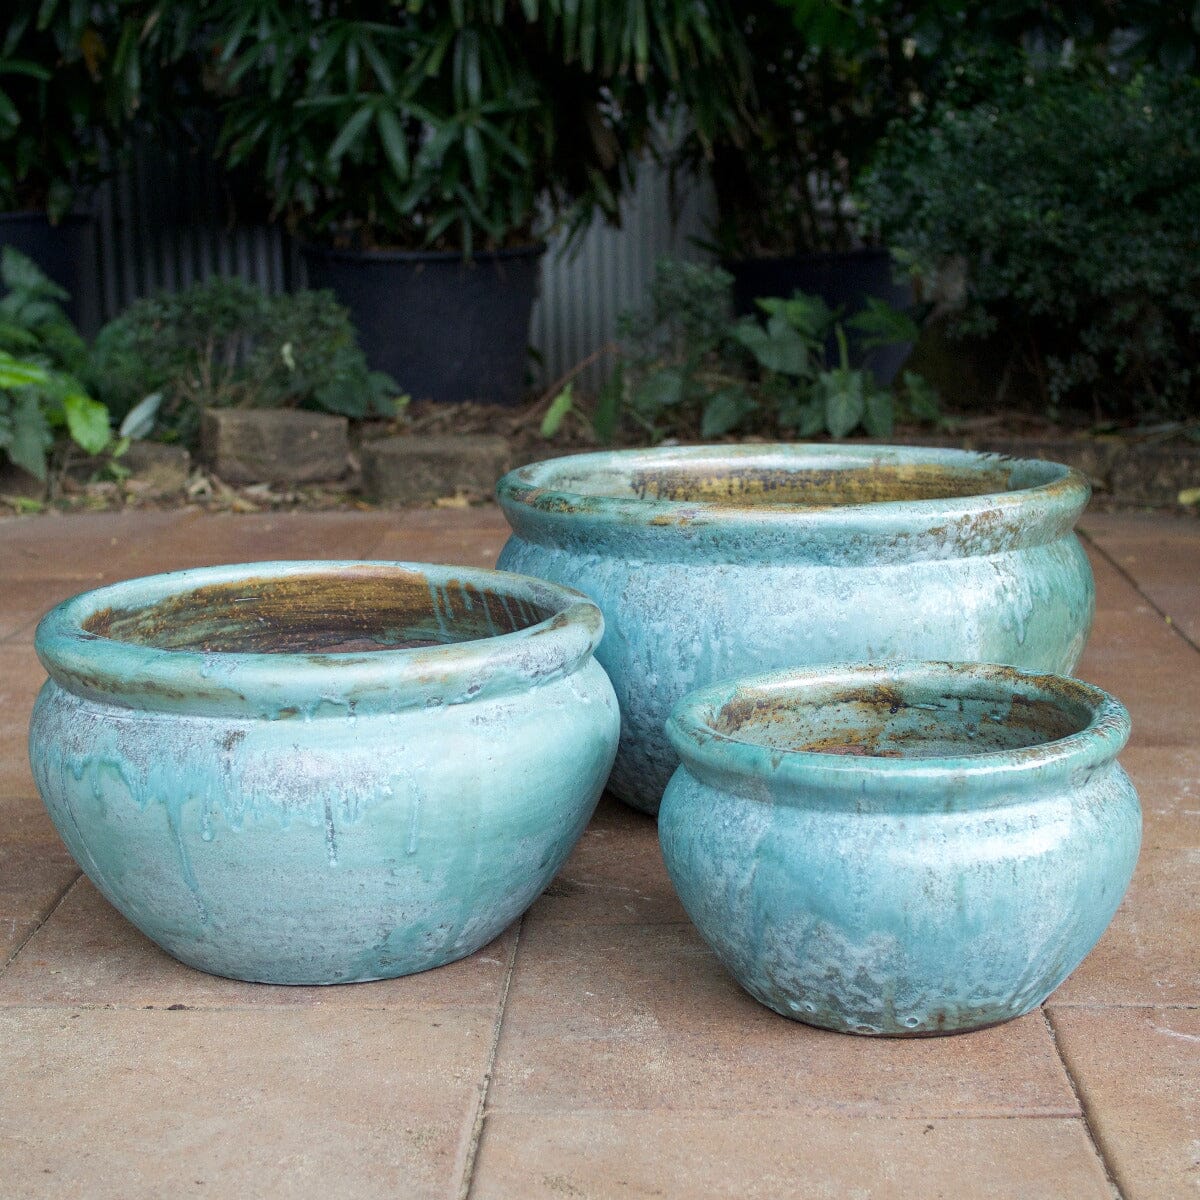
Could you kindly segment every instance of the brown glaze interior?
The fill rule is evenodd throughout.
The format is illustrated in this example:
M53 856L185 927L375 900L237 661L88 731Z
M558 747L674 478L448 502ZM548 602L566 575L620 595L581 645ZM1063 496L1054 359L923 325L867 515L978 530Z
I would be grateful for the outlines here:
M639 498L736 506L751 504L826 507L875 503L968 497L1006 491L1012 487L1010 472L1000 467L984 469L956 468L937 463L883 463L860 466L775 468L758 465L709 467L699 460L693 465L643 469L633 472L624 494ZM621 495L620 491L602 485L598 492L582 480L578 489L586 494Z
M88 634L159 649L223 653L355 653L439 645L491 637L530 627L552 616L554 612L523 599L455 579L436 585L420 574L392 567L354 566L327 573L254 578L200 587L136 608L106 608L91 615L82 626Z
M1075 701L1050 697L1032 699L997 686L990 695L977 689L971 694L954 694L950 689L865 687L802 701L793 696L738 693L713 714L710 727L731 739L778 750L867 757L911 759L957 757L1023 749L1059 740L1085 730L1092 715Z

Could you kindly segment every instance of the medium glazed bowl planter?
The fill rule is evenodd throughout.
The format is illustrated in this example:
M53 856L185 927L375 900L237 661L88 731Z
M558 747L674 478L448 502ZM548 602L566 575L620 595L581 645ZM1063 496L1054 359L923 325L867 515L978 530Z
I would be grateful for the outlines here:
M616 745L619 718L611 686L592 654L604 628L599 611L581 595L542 582L485 570L395 563L301 562L216 567L128 581L71 599L48 613L37 630L36 649L50 676L34 706L29 751L37 785L58 831L91 880L132 923L179 960L215 974L274 983L333 983L399 976L454 961L485 945L521 914L552 878L581 833L605 784Z
M1040 1004L1079 963L1105 930L1130 881L1140 845L1141 813L1134 789L1115 759L1130 733L1125 708L1099 689L1061 676L1029 675L998 666L935 664L809 669L714 686L685 699L673 711L668 734L683 757L663 800L658 826L664 859L684 907L726 967L754 997L783 1015L826 1028L866 1034L912 1035L961 1032L1017 1017Z
M601 606L608 630L596 655L614 683L622 713L622 737L610 789L632 806L654 812L678 759L663 731L673 703L700 685L774 669L823 663L922 660L985 661L1056 673L1069 673L1082 652L1094 613L1094 589L1088 561L1072 529L1090 494L1083 476L1059 464L958 451L866 446L744 445L661 449L568 457L519 469L501 479L497 496L515 533L503 550L498 565L577 588Z

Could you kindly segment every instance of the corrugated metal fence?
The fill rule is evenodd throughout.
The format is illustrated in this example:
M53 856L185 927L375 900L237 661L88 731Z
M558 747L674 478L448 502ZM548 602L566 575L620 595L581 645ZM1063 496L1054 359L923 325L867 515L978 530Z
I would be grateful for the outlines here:
M99 190L96 206L99 295L83 306L108 321L136 299L159 290L175 290L213 275L239 275L274 293L304 284L303 267L293 245L278 226L234 224L229 219L230 204L225 182L213 164L195 159L168 161L146 149L137 154L131 167ZM693 239L703 236L712 204L708 189L699 184L672 198L665 170L650 162L643 165L637 187L624 205L621 229L595 225L568 254L553 237L544 260L541 295L533 314L531 341L540 357L544 381L552 381L612 338L619 312L639 305L658 256L699 257ZM605 365L599 363L582 377L593 386L602 376Z

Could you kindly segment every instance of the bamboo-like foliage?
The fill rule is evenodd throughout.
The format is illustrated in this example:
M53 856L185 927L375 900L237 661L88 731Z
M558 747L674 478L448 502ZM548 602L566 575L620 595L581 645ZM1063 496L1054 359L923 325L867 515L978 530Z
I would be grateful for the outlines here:
M307 237L360 247L453 248L464 252L528 242L536 236L543 211L578 228L598 210L614 220L639 156L653 147L656 127L671 111L686 111L702 144L741 138L750 70L740 34L727 0L410 0L403 4L384 0L215 0L209 30L225 116L221 149L229 165L254 168L273 198L274 208Z
M195 90L201 67L195 40L205 4L155 0L9 0L0 7L0 211L41 210L56 222L116 167L135 136L160 131L179 116L185 77Z

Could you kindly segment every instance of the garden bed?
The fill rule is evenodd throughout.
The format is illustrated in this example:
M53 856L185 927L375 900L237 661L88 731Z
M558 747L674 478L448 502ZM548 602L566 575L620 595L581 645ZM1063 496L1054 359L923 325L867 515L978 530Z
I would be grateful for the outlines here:
M212 511L345 510L406 506L393 501L373 502L363 493L363 445L399 438L411 443L410 455L432 444L444 460L444 447L461 442L460 466L449 471L447 486L426 493L417 503L459 508L491 501L496 455L483 456L482 467L471 468L471 449L480 442L501 439L507 448L503 464L511 467L547 458L602 448L584 420L567 420L551 439L539 432L546 405L544 398L518 409L478 404L414 404L402 420L366 422L353 429L346 471L340 480L299 484L261 482L234 484L190 460L186 453L149 443L135 443L128 454L132 471L124 478L113 478L99 462L82 459L56 477L48 499L41 499L42 483L11 466L0 468L0 515L134 508L196 507ZM1063 462L1082 470L1094 484L1093 506L1104 508L1152 508L1200 514L1199 503L1182 504L1178 497L1200 487L1200 443L1162 433L1114 432L1097 435L1032 415L1009 413L947 419L947 428L932 432L927 425L901 425L887 442L969 449ZM757 436L719 438L730 443L768 440ZM628 436L616 444L630 446L644 443ZM847 444L885 440L853 438Z

